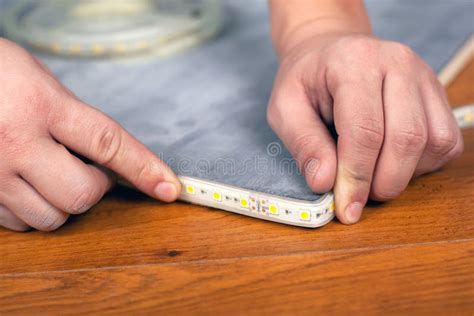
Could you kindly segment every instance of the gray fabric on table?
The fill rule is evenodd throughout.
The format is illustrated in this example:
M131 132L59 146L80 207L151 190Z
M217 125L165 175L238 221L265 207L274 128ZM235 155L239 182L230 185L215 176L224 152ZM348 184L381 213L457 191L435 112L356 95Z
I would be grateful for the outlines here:
M265 119L266 108L277 66L277 61L271 45L268 21L267 2L262 0L228 1L224 11L225 23L223 31L216 39L203 45L166 59L153 59L128 63L108 60L78 60L40 55L62 82L86 102L106 112L168 163L178 174L206 179L257 191L306 200L316 200L320 197L312 193L288 153L268 126ZM376 34L384 38L401 41L411 46L438 72L474 29L473 24L474 2L459 0L452 1L374 0L368 2L368 8Z

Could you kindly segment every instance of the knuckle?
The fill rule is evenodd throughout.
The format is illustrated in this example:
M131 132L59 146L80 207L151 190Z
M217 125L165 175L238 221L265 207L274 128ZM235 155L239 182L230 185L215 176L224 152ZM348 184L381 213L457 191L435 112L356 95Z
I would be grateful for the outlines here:
M122 136L119 127L114 123L106 124L106 126L101 128L97 134L96 133L95 141L93 141L93 152L97 154L98 157L97 162L102 165L106 166L106 167L110 165L116 160L122 146Z
M378 43L373 38L365 37L350 37L341 39L339 43L343 49L350 52L352 56L358 56L366 58L369 56L374 56L378 48Z
M328 83L331 87L340 88L344 87L352 89L360 89L361 84L371 84L375 81L382 77L378 67L374 67L361 65L359 68L355 66L351 69L339 69L335 72L331 73L329 70L328 79Z
M313 154L314 146L316 139L317 141L317 136L310 134L301 134L293 141L294 151L294 155L300 164L300 168L304 169L305 166L311 158L317 156Z
M65 223L68 218L68 217L65 213L64 217L63 215L55 214L56 215L46 214L48 215L38 216L37 220L37 224L35 226L38 230L48 232L54 231L60 227Z
M99 189L94 186L87 186L89 187L84 187L73 192L72 196L68 197L65 207L65 212L72 214L80 214L86 211L100 200L103 194Z
M288 109L287 105L285 105L283 100L287 99L291 99L291 96L289 95L289 91L294 90L290 88L292 87L289 83L286 82L281 84L277 85L278 87L274 89L269 103L267 107L266 116L267 121L270 126L273 130L277 130L281 125L281 123L285 121L284 119Z
M15 225L13 228L15 231L20 232L26 232L30 230L30 227L27 225L23 223Z
M275 129L278 125L277 121L278 119L278 109L277 109L275 104L274 103L270 103L268 107L267 106L266 118L269 125L272 129Z
M423 125L414 123L414 124L404 126L400 130L395 132L392 143L395 148L399 152L403 153L416 154L422 151L425 147L427 143L427 133L426 129Z
M0 110L0 124L3 129L7 128L12 130L12 132L17 132L21 131L23 135L34 126L38 126L42 124L43 120L50 110L51 106L51 97L44 87L42 83L26 78L21 78L9 83L4 89L0 89L0 97L3 101Z
M434 69L428 64L423 60L420 60L422 66L421 68L422 72L421 76L423 76L423 72L424 72L426 80L429 84L441 93L441 98L445 100L448 104L449 106L449 102L447 97L445 88L438 77L438 76Z
M16 157L18 162L24 160L24 155L28 150L31 146L30 145L32 140L31 136L30 136L25 133L20 132L15 126L11 126L11 124L4 124L0 119L0 151L3 157Z
M361 170L367 170L367 166L365 162L359 162L354 165L354 166L349 168L345 168L344 172L347 177L345 178L350 179L352 183L360 184L364 187L370 186L372 182L372 174L369 172L361 172Z
M16 144L15 143L15 137L13 131L8 124L5 123L0 121L0 144L3 154L5 150L11 147L10 145Z
M463 153L464 149L464 143L462 139L463 138L459 138L457 143L451 151L447 154L447 158L449 161L453 160L457 158Z
M21 93L21 94L26 100L28 106L38 104L42 104L45 96L44 89L43 85L30 80L21 81L16 83L17 93Z
M377 185L372 188L372 190L371 194L374 199L380 201L386 201L394 199L400 195L403 192L404 188L391 183L388 185Z
M49 104L48 99L48 95L47 91L46 86L43 82L38 82L26 78L23 80L16 80L15 83L9 93L12 97L13 101L16 105L20 104L24 110L22 114L26 113L29 114L33 114L41 113L47 111L47 107Z
M0 205L0 227L4 227L14 231L23 232L28 230L29 226L18 218L16 217L14 213L1 204Z
M439 156L443 156L451 152L455 147L458 141L458 134L456 130L447 128L443 129L438 129L431 134L430 134L427 146L427 151L435 155Z
M0 36L0 47L7 46L11 45L11 42L8 40L4 38L1 38Z
M400 195L401 191L397 191L392 189L390 190L374 190L373 195L374 200L381 201L387 201L392 200L396 198Z
M374 119L367 119L363 120L357 121L352 125L350 138L351 137L356 144L364 149L373 150L380 150L381 147L384 140L384 126L382 122L378 120Z
M7 49L7 52L14 52L17 56L21 54L21 55L25 55L28 56L24 48L12 41L5 38L0 38L0 49Z
M138 167L138 171L134 175L133 183L141 183L145 187L150 187L160 181L164 179L164 171L165 165L160 166L156 161L150 159L144 162Z
M327 75L328 79L341 77L339 78L344 79L344 82L352 82L357 83L359 82L368 76L379 76L379 67L376 66L378 62L378 57L379 44L373 39L362 37L350 38L344 38L338 41L335 52L328 63Z
M399 62L406 63L410 63L418 61L418 58L415 52L408 46L401 43L393 42L392 42L390 47L391 51L394 56Z
M7 170L3 170L3 169L4 168L0 169L0 197L1 199L4 195L8 195L9 193L13 177L13 175L9 172Z

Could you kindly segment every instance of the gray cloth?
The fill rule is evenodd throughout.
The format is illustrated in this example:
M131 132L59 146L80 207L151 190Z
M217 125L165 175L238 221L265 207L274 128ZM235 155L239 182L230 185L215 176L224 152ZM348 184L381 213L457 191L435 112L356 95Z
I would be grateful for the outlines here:
M245 0L237 1L227 0L225 4L225 27L217 39L191 50L166 59L127 63L103 60L77 60L48 56L40 56L49 66L62 82L86 102L102 110L117 120L130 132L166 161L178 174L206 179L257 191L305 200L317 200L319 196L311 192L291 157L268 126L265 119L266 108L278 62L271 47L266 1ZM438 72L473 30L474 1L374 0L367 3L376 34L384 38L401 41L413 47Z

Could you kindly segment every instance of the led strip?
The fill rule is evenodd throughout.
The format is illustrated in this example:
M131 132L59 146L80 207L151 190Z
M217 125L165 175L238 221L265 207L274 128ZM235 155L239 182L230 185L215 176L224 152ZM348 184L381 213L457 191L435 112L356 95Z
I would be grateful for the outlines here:
M51 53L73 57L106 57L130 55L147 52L159 57L167 56L203 42L216 35L220 28L220 6L218 0L106 0L83 0L79 1L69 0L21 0L11 6L0 20L7 36L20 43L24 43L33 48Z
M472 127L474 127L474 104L470 104L453 109L453 112L458 124L461 129Z
M332 220L335 216L334 207L334 197L332 192L326 194L317 201L304 201L248 190L232 186L205 180L189 177L180 176L179 178L182 184L182 190L179 199L190 203L207 206L261 219L297 226L312 228L323 226ZM460 128L474 127L474 104L464 106L455 108L453 112Z
M179 178L182 184L182 191L179 199L196 204L208 206L233 212L248 216L281 223L286 224L312 228L323 226L334 218L334 202L332 193L328 193L324 195L317 201L303 201L259 192L222 184L210 181L189 177L180 176Z

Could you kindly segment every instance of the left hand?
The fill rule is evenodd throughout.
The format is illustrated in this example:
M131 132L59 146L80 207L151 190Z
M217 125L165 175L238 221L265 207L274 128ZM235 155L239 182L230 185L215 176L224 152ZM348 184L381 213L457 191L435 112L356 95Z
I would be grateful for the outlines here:
M462 136L454 118L443 88L431 68L409 48L399 43L384 41L369 35L339 32L308 37L292 47L284 50L268 110L268 122L298 162L311 189L315 192L326 192L334 188L336 203L336 214L341 222L350 224L358 221L369 196L373 199L383 201L395 198L405 189L412 178L438 169L461 154L463 150ZM338 135L337 144L327 129L327 124L334 124Z

